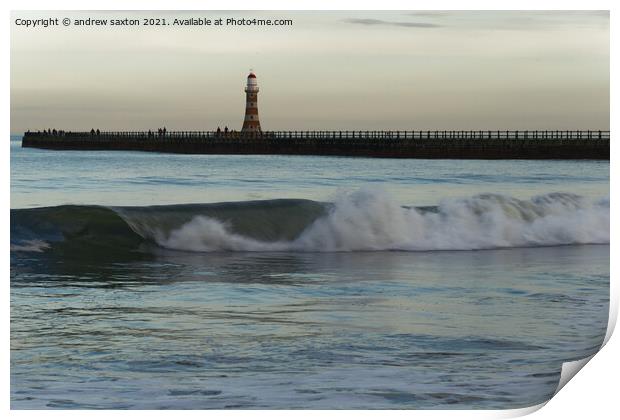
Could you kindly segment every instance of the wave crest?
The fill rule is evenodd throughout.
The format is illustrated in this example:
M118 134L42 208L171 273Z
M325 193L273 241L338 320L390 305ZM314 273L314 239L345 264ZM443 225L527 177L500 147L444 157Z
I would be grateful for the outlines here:
M151 231L150 236L161 246L177 250L206 252L221 251L283 251L316 252L395 250L413 251L490 249L494 248L609 243L609 199L593 201L577 195L565 193L553 193L524 200L498 194L484 194L467 198L442 200L437 207L427 208L404 207L382 190L361 190L340 196L330 207L326 214L316 219L293 240L265 241L235 232L229 223L210 217L196 216L182 226L167 233L157 229Z

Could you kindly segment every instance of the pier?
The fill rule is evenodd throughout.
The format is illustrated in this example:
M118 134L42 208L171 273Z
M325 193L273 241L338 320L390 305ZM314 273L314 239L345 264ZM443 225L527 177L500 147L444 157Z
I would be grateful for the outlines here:
M186 131L154 132L148 131L94 132L50 131L25 132L21 146L57 150L118 150L194 154L217 154L314 155L347 156L392 158L449 159L593 159L610 160L610 131L584 130L575 131L541 130L508 131L491 130L465 131L444 130L436 131L266 131L249 133L212 131Z

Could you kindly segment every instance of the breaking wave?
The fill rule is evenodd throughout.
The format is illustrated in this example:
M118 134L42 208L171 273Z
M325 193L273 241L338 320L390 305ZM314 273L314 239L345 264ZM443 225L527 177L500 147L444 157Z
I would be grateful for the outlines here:
M483 194L466 198L442 199L437 206L429 207L404 206L383 191L360 190L340 196L334 203L324 203L307 200L272 200L229 203L136 207L65 206L31 209L13 210L11 214L11 250L17 252L45 252L59 246L93 246L137 250L145 242L169 249L196 252L241 251L342 252L392 250L411 251L464 250L580 244L608 244L610 236L609 198L594 200L568 193L552 193L523 200L499 194Z

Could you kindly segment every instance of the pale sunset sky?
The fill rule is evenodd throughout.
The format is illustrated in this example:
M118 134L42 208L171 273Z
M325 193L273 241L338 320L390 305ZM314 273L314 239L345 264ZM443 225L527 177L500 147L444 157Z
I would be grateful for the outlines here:
M338 130L565 129L609 129L609 13L592 11L571 12L485 11L262 12L182 11L56 12L13 12L11 35L11 133L51 128L70 130L145 130L165 126L170 130L212 130L219 126L240 129L243 120L245 99L243 90L250 67L256 72L259 86L259 113L263 130ZM293 19L291 27L104 27L100 28L54 27L35 29L15 26L15 19L40 17L145 18L234 18Z

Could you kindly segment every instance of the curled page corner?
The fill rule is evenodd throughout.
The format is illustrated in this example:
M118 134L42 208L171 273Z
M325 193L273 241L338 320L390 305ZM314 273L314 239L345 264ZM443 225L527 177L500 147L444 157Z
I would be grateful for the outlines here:
M610 296L609 317L605 337L599 349L593 354L585 358L573 361L565 362L562 365L559 382L553 395L554 396L592 359L608 342L615 329L618 313L618 295L612 292L612 287L610 284ZM524 412L523 416L537 410L546 404L546 402L536 406L522 409L524 410L533 409L530 411Z
M605 346L609 340L615 329L616 324L618 316L618 300L619 298L618 293L615 293L614 287L613 283L610 283L610 294L609 311L609 315L606 333L605 337L601 346L601 348Z
M549 400L532 406L518 409L511 409L502 411L502 413L498 418L513 418L525 416L534 413L546 405L570 380L595 356L597 353L582 359L566 362L563 363L558 384L553 394ZM609 333L609 326L608 331Z
M494 417L497 418L514 418L526 416L531 414L537 411L543 407L548 403L548 399L547 401L534 405L526 407L515 409L502 410L501 415Z
M584 366L595 356L596 353L592 355L585 358L573 361L565 362L562 365L559 383L554 393L554 397Z

